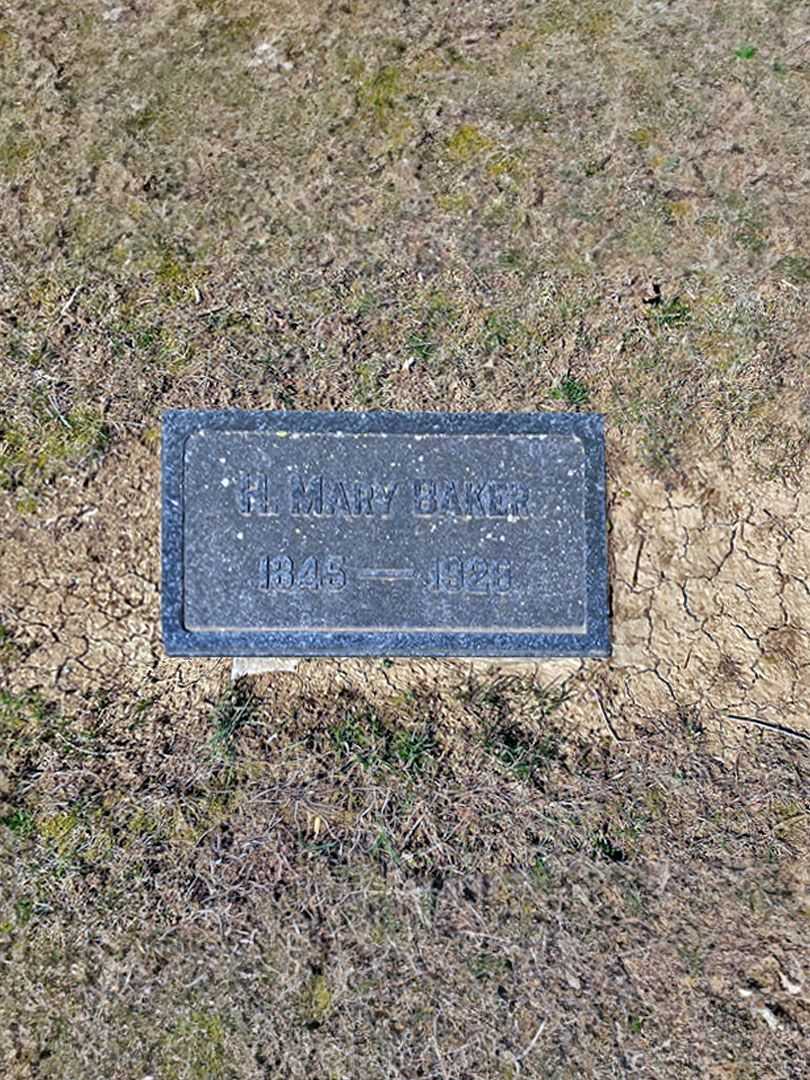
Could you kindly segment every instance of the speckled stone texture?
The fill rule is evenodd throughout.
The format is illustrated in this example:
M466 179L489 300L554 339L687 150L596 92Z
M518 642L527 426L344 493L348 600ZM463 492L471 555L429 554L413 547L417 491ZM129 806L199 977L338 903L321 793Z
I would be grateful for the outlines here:
M495 657L604 656L609 654L603 420L597 414L271 413L176 411L164 415L162 466L163 488L162 604L164 645L171 655L285 656L418 655Z

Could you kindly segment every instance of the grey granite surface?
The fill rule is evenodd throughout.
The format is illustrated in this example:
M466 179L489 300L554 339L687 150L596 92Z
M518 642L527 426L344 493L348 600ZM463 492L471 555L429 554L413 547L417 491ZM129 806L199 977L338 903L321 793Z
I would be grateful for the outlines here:
M170 654L260 656L359 655L542 656L607 655L609 648L606 557L603 423L597 414L548 414L260 413L179 411L165 414L163 440L163 635Z

